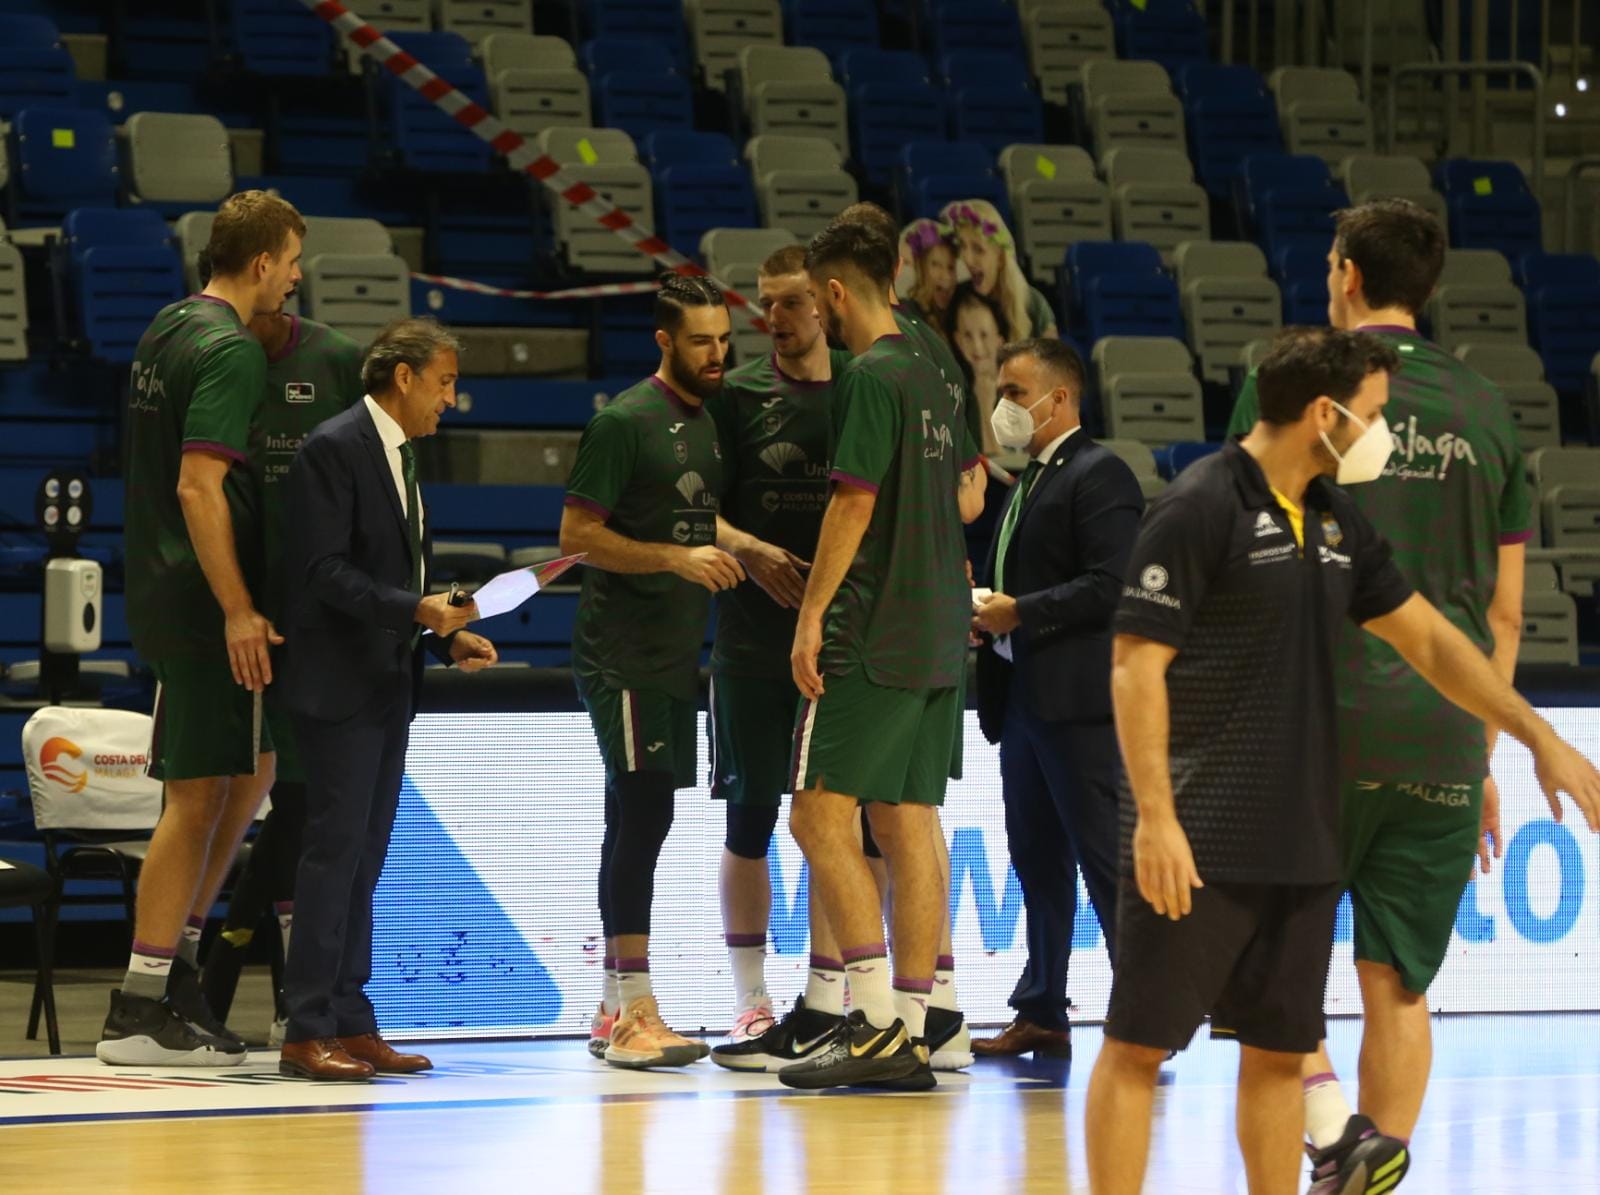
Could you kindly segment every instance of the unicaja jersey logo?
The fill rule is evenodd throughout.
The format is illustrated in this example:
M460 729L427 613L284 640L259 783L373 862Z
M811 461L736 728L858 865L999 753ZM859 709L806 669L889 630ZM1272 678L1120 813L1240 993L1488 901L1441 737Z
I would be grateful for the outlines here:
M770 445L761 451L758 457L776 473L783 473L789 464L797 461L804 463L807 456L799 446L788 442L781 442Z
M45 778L70 793L80 793L86 788L88 780L88 768L74 766L73 762L81 759L83 750L66 738L56 737L46 741L40 752L40 766Z
M686 502L699 505L706 505L703 499L705 488L705 481L697 471L691 471L682 475L675 484L678 490Z

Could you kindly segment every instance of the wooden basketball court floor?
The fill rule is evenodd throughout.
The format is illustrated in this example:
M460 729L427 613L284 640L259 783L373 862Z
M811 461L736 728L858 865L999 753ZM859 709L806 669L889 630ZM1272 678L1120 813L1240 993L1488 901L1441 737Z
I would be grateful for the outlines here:
M704 1062L684 1072L626 1073L595 1063L577 1041L436 1043L427 1048L438 1066L430 1075L363 1085L313 1084L279 1079L275 1053L258 1051L236 1072L108 1068L90 1058L0 1060L0 1187L19 1192L391 1193L396 1192L693 1192L719 1195L815 1192L1084 1192L1083 1095L1101 1038L1097 1029L1079 1028L1073 1064L981 1063L926 1095L791 1093L766 1076L736 1076ZM1506 1195L1600 1192L1600 1015L1548 1015L1439 1018L1435 1075L1404 1191ZM1232 1135L1234 1046L1200 1039L1163 1075L1148 1192L1244 1192ZM1335 1062L1352 1074L1359 1022L1343 1020L1331 1026Z

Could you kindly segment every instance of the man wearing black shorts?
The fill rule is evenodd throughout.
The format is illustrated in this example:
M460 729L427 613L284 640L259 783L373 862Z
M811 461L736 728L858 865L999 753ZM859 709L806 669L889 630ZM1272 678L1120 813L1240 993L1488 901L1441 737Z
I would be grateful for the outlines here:
M1183 1048L1209 1014L1241 1041L1237 1128L1251 1195L1295 1193L1305 1115L1300 1098L1301 1059L1321 1041L1323 995L1340 887L1338 766L1333 657L1338 628L1347 617L1387 642L1443 695L1528 745L1546 793L1570 792L1593 828L1600 828L1600 772L1552 732L1473 644L1403 579L1387 544L1330 476L1348 486L1380 474L1393 446L1381 414L1398 354L1366 334L1301 328L1282 331L1257 372L1261 416L1250 433L1187 471L1151 507L1134 550L1114 627L1113 702L1132 795L1124 801L1124 849L1118 907L1119 949L1104 1043L1088 1094L1087 1133L1091 1190L1097 1195L1131 1195L1142 1187L1158 1067L1169 1051Z

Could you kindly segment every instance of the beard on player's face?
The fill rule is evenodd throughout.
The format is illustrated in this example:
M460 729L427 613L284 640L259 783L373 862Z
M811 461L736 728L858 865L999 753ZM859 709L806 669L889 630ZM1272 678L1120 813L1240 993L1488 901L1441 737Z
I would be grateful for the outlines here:
M725 362L719 355L715 360L705 359L697 363L675 349L668 357L667 366L670 379L675 387L702 400L715 397L722 392Z

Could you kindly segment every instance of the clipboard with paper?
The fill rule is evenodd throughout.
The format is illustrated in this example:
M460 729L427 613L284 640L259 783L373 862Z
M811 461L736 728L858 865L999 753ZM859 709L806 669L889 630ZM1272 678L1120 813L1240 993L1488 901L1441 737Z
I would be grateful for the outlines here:
M587 557L585 553L578 553L507 571L496 576L477 589L469 598L476 603L480 619L485 619L508 613L518 608L542 589L547 588L558 578Z

